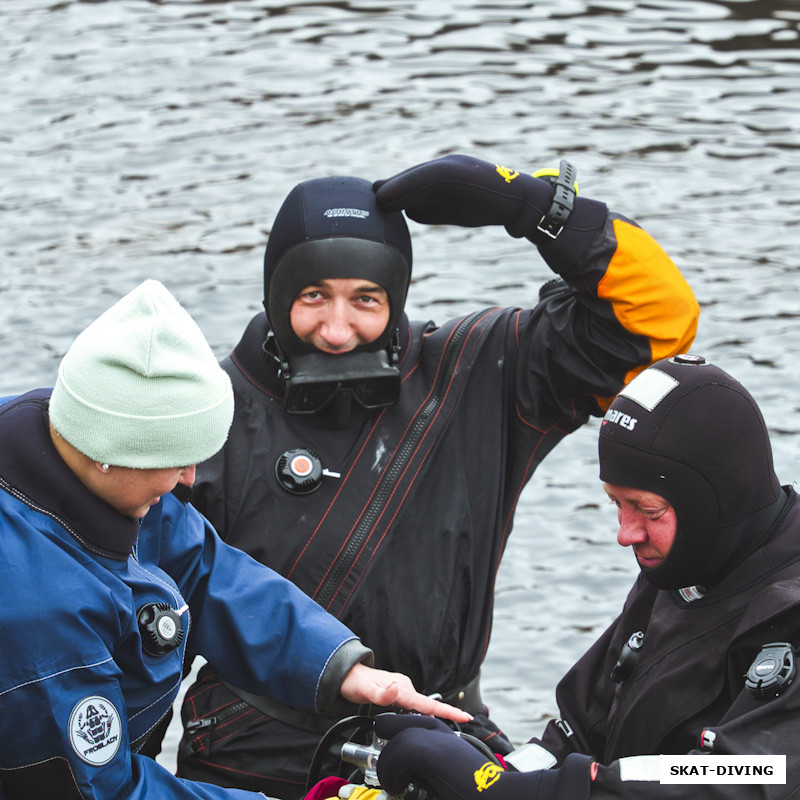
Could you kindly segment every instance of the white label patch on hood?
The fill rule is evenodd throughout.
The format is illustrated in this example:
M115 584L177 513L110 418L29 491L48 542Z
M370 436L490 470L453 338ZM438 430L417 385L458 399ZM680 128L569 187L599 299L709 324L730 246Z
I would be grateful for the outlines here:
M679 383L676 379L658 369L651 368L641 373L620 391L619 395L631 400L647 410L652 412L657 406Z

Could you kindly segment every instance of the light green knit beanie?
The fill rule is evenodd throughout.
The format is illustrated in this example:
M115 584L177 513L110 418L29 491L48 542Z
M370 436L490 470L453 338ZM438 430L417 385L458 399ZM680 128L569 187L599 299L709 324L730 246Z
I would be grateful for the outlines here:
M148 279L112 306L77 337L61 361L49 408L50 419L57 432L71 445L94 461L119 466L144 469L177 467L197 464L222 449L233 417L233 398L230 380L218 364L198 325L161 283Z

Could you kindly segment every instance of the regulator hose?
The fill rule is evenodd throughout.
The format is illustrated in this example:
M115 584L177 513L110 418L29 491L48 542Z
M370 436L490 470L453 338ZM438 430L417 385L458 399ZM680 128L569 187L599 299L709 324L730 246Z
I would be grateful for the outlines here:
M322 765L325 755L334 740L345 731L370 730L374 725L374 717L366 715L353 715L338 721L324 734L315 750L308 772L305 790L307 794L315 784L319 782Z

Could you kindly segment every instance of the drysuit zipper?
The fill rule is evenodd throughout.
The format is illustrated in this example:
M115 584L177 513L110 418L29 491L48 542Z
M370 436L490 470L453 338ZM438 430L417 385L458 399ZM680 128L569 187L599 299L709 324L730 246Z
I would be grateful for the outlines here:
M214 727L232 716L248 709L249 705L243 701L237 701L216 715L190 720L186 724L186 730L188 734L193 735Z
M415 421L412 428L397 450L396 455L380 482L371 502L362 516L341 555L314 597L319 604L327 608L353 565L360 550L394 489L395 485L420 441L447 390L463 339L472 328L475 320L485 313L485 309L471 313L459 323L446 346L442 361L443 367L440 371L430 398Z

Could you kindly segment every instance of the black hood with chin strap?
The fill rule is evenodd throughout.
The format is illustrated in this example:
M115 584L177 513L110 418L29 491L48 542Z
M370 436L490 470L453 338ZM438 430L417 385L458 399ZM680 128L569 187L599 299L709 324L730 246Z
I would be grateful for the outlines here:
M303 288L317 281L338 278L358 278L373 281L386 289L390 305L390 318L385 331L373 342L356 349L363 351L385 350L390 347L402 316L411 276L412 250L408 228L401 212L388 212L378 208L371 183L362 178L335 176L301 182L290 192L278 212L268 239L264 259L264 304L268 322L281 353L289 360L295 355L313 352L315 348L304 343L294 334L290 322L290 313L293 302Z
M364 179L341 176L304 181L292 190L280 208L268 240L264 260L264 303L269 329L263 348L264 360L275 368L278 377L285 380L284 405L287 414L322 415L338 428L350 425L353 402L367 409L378 409L396 403L400 393L399 352L399 327L411 278L412 252L408 229L402 213L379 210L371 184ZM302 288L329 279L364 279L382 286L387 294L390 311L388 323L377 339L341 354L324 353L299 339L291 325L291 308Z
M786 499L774 470L771 446L766 426L757 404L747 390L731 376L699 356L683 355L657 362L634 379L614 401L603 419L599 440L600 479L607 483L657 493L676 509L677 535L668 556L660 566L643 570L647 579L659 588L679 588L695 584L708 588L716 583L759 546L778 517Z

